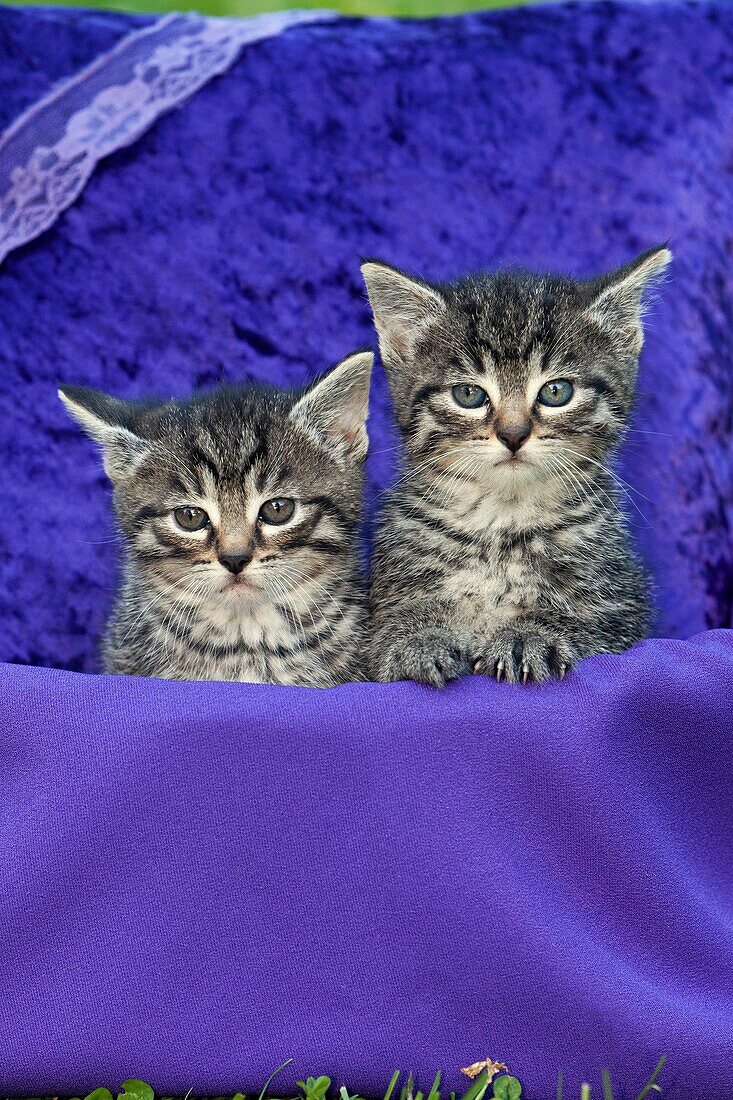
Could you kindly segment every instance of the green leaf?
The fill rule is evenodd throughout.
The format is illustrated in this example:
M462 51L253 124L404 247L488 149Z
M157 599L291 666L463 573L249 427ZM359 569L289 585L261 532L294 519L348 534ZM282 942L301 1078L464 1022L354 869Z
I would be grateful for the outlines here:
M307 1087L306 1094L309 1100L324 1100L325 1097L331 1084L331 1078L327 1076L323 1075L317 1078L309 1077L307 1081Z
M135 1079L129 1079L122 1083L122 1092L118 1094L118 1100L154 1100L154 1091L146 1082Z
M517 1078L507 1074L503 1074L494 1081L494 1097L498 1100L519 1100L522 1092L521 1084Z
M246 1095L238 1092L234 1096L231 1100L246 1100Z
M97 1088L85 1097L85 1100L113 1100L111 1092L105 1088Z

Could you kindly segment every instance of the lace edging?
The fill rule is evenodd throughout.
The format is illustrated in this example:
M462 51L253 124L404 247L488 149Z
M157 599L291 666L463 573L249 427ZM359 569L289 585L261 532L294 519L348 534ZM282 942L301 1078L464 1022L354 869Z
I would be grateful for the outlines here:
M329 11L289 11L262 15L246 20L205 18L197 14L173 14L128 35L114 47L24 112L0 137L0 264L10 252L34 239L52 226L83 190L100 160L137 140L163 114L178 105L232 65L245 45L278 34L295 25L337 18Z

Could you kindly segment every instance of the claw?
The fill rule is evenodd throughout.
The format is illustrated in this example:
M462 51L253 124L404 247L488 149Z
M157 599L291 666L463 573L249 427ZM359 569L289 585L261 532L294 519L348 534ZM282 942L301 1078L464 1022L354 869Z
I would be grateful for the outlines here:
M568 670L568 664L563 662L559 667L559 677L561 680L565 678Z
M503 659L499 659L496 663L495 670L495 677L497 681L503 680L505 675L505 663Z
M531 669L529 663L523 659L521 667L521 677L522 683L527 683L530 677Z
M474 662L473 669L473 674L482 674L484 667L484 662L483 658L479 658Z

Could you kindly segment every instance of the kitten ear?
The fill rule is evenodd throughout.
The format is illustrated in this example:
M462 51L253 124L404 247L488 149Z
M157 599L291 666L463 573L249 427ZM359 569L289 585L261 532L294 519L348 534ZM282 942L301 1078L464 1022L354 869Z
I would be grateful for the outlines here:
M590 306L591 313L603 327L610 328L619 333L636 355L641 351L643 341L642 318L645 293L661 278L672 259L672 254L666 245L660 245L645 252L630 262L590 283L594 295Z
M57 393L70 414L90 437L102 447L104 467L108 477L114 482L132 471L146 452L146 443L128 427L132 420L133 404L81 386L63 386Z
M409 361L413 358L416 346L426 330L443 316L446 310L446 303L439 291L425 283L411 278L386 264L380 262L366 261L361 267L374 317L383 362L388 365L396 361Z
M334 453L339 460L350 462L364 461L368 450L368 438L366 429L371 373L374 357L372 353L364 351L353 354L342 361L316 383L297 401L290 414L290 419L300 426L321 446Z

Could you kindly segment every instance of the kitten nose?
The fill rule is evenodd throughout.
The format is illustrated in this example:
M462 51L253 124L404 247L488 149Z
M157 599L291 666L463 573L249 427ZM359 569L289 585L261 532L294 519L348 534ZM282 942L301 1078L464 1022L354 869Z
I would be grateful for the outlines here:
M502 442L512 453L516 453L530 435L531 429L531 423L525 421L524 423L498 426L496 432L497 436Z
M240 552L233 552L229 553L223 553L219 555L219 560L222 565L234 575L238 575L251 560L252 555Z

